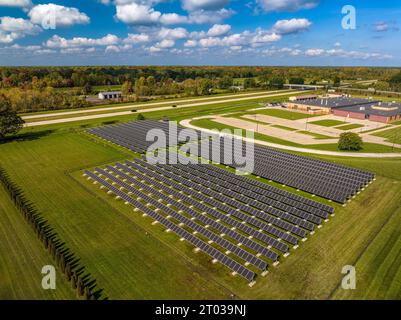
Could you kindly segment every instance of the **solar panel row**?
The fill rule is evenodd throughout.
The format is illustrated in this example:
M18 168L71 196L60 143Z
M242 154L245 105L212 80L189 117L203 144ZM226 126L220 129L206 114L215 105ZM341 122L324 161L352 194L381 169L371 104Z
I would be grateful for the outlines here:
M254 174L334 201L344 203L356 194L374 179L374 174L360 170L302 156L287 153L255 144L254 151L254 158L247 161L254 161ZM146 140L146 134L153 129L159 129L170 138L170 128L168 122L163 122L147 120L92 129L87 131L138 153L144 153L153 142ZM217 138L220 144L214 144L209 140L209 161L214 156L218 156L220 160L218 162L235 167L242 167L234 162L237 155L245 155L246 147L237 139L233 139L241 148L227 148L223 142L233 138L228 137L223 138ZM328 217L323 211L332 210L323 205L319 205L307 212L324 219ZM295 201L287 203L279 202L297 209L301 209L306 200L300 204L296 204L297 199L295 195L287 198ZM255 184L255 190L249 190L258 193L267 189ZM178 144L173 140L167 139L166 144L172 146ZM202 150L196 150L193 154L200 156ZM272 199L277 200L277 196L273 197L266 195ZM202 141L203 145L207 145L207 141ZM312 223L319 223L317 219ZM201 133L197 132L199 139ZM281 196L286 195L277 193Z
M273 251L254 241L236 232L232 229L222 224L191 208L192 207L201 210L206 208L205 212L210 214L214 217L223 218L225 222L229 222L232 218L224 219L225 215L221 214L213 209L209 207L199 204L199 202L183 194L178 191L168 187L164 184L152 179L149 177L131 169L128 167L121 164L117 163L115 168L107 165L108 170L116 174L129 182L134 181L134 178L139 179L146 182L149 190L149 187L155 188L169 194L169 197L162 193L158 193L158 195L171 205L186 212L207 226L209 226L222 234L226 234L228 236L258 253L274 261L278 261L279 255ZM178 202L177 200L173 200L172 197L179 200L184 202ZM131 176L127 174L133 174Z
M142 199L146 202L161 210L181 223L198 232L210 240L216 243L226 250L228 250L245 261L254 265L263 271L267 269L267 263L244 250L218 235L195 222L187 218L178 212L163 204L152 196L154 196L174 206L175 206L174 201L167 196L163 197L162 193L158 192L140 181L132 179L133 184L130 185L122 181L111 174L97 167L96 171L105 177ZM144 191L145 189L148 194L147 195Z
M166 143L167 146L174 146L179 143L175 139L178 139L182 128L177 128L177 132L173 134L173 132L170 133L170 129L175 128L169 126L169 122L163 121L143 120L145 121L139 121L107 126L99 128L89 129L88 132L126 148L134 152L143 153L147 151L150 146L155 142L153 141L147 141L146 137L149 131L157 129L164 133L167 138ZM170 140L170 134L174 139ZM195 138L199 140L199 136ZM186 141L190 141L188 137Z
M319 225L322 223L322 219L313 215L282 203L268 198L263 195L258 195L247 189L232 183L229 178L226 180L224 179L230 175L221 175L220 178L216 178L211 175L212 171L208 169L208 166L202 165L189 165L185 166L178 164L179 168L189 173L195 173L206 181L212 182L225 188L227 193L234 194L236 199L243 202L265 211L273 215L301 226L311 231L313 230L313 224L305 222L305 219Z
M171 230L181 237L212 257L249 281L253 281L255 277L255 273L236 261L221 252L212 246L206 243L194 235L170 221L158 213L141 202L134 199L119 189L93 173L85 170L86 175L102 185L117 196L121 197L125 201L129 203L154 219L170 230Z
M149 170L134 163L127 161L131 168L117 164L117 167L122 168L134 175L139 171L144 173L148 176L163 182L166 185L177 190L180 190L181 194L186 194L186 201L212 216L232 227L238 229L256 239L283 252L288 252L289 249L287 245L263 233L262 231L269 231L273 228L252 217L230 207L218 201L203 193L185 185L185 183L181 183L165 176L154 171ZM244 221L251 225L260 228L257 230L239 221ZM139 170L134 172L132 168ZM296 244L298 240L294 237ZM231 218L233 217L238 219Z
M154 166L152 169L159 173L169 177L188 187L190 191L192 189L203 193L209 197L208 203L212 203L216 200L223 206L222 210L233 216L254 226L272 235L289 243L296 245L299 241L296 237L277 228L273 227L271 223L267 223L256 218L256 215L259 215L259 211L218 193L200 184L196 184L188 179L172 173L158 166ZM263 217L269 221L273 221L284 229L285 228L298 231L305 237L307 236L305 230L296 227L290 224L265 214ZM269 240L269 245L283 252L287 252L289 246L266 235L263 240ZM228 205L233 207L229 209ZM126 162L131 165L130 161ZM249 213L245 215L243 212Z
M357 193L374 179L374 175L371 173L326 162L302 156L295 155L280 151L271 148L255 145L254 152L254 167L253 174L329 199L336 201L340 203L344 203ZM239 150L224 144L225 138L220 138L220 143L215 143L209 142L209 159L215 161L234 167L240 168L243 164L236 163L235 159L245 155L246 148L244 144ZM201 153L200 147L197 151L192 154L200 157ZM226 148L222 148L223 144Z

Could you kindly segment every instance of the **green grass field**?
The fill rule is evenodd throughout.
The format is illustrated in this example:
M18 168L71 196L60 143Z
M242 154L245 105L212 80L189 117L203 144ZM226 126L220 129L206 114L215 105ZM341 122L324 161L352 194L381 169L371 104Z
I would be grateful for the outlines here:
M286 126L278 125L272 125L272 127L281 129L289 131L298 131L298 129L291 128Z
M279 144L296 147L300 147L308 149L320 150L341 152L338 148L338 144L323 144L303 145L295 143L282 139L255 132L254 135L255 139L271 143ZM385 153L400 152L401 149L383 145L370 143L364 143L363 149L359 151L354 151L357 153ZM232 131L237 128L235 127L219 123L215 121L208 119L198 119L191 121L191 124L200 127L210 129L217 129L219 130L228 129Z
M356 124L347 124L349 125L344 125L336 126L336 129L338 129L346 131L355 129L364 127L364 125Z
M319 140L329 139L333 139L334 138L326 135L324 135L308 131L298 131L298 133L300 133L312 136L316 139Z
M76 299L75 291L71 288L69 283L56 267L56 290L44 290L41 285L42 277L41 271L44 265L55 265L51 256L38 239L30 225L24 219L21 213L17 211L3 187L0 184L0 300L29 299Z
M383 132L374 133L373 135L385 138L387 139L387 141L398 144L401 144L401 127L397 127L397 128L390 129L382 131Z
M297 112L289 111L281 109L264 109L266 110L261 110L253 111L247 114L258 114L271 116L289 120L297 120L315 117L313 115Z
M19 139L0 144L0 163L54 228L60 236L77 255L109 299L229 299L233 297L248 299L314 299L374 297L390 299L400 297L399 245L399 214L393 214L399 210L401 195L401 161L397 159L379 159L347 158L309 155L309 156L375 172L379 176L377 180L345 207L334 204L336 215L297 249L281 262L277 268L272 267L266 278L258 277L256 285L250 289L240 277L233 278L227 269L218 264L212 265L209 258L201 253L195 254L191 246L178 240L174 234L164 232L160 225L152 226L150 219L144 218L122 202L117 200L82 177L82 170L134 157L131 153L122 148L103 142L84 133L86 127L130 120L135 116L125 116L113 118L25 129ZM0 276L4 275L6 286L0 285L0 295L15 298L27 299L31 297L68 299L76 296L67 286L64 291L54 292L50 298L33 287L28 293L21 289L23 283L35 284L36 266L25 267L24 261L37 260L37 266L47 262L47 255L36 238L18 245L19 250L12 250L10 243L17 242L15 232L22 239L29 236L31 231L17 212L20 222L9 220L4 212L13 213L13 207L5 201L0 202L0 227L13 223L16 229L9 235L5 230L0 233ZM163 116L178 120L206 115L245 111L255 106L256 102L241 103L149 113L146 117L157 119ZM357 291L344 293L338 286L342 278L341 269L345 264L356 264L357 270L361 270L358 286L369 289L367 294ZM6 271L13 270L12 261L18 261L21 275L14 277ZM279 143L289 144L279 139L273 140Z
M346 125L347 123L342 121L334 120L321 120L312 122L309 123L321 126L329 127L333 127L341 125Z

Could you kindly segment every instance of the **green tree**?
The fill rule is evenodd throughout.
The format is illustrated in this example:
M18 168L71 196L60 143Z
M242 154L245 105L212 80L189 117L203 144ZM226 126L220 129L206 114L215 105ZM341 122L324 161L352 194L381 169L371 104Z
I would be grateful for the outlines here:
M303 85L305 83L305 79L301 77L293 77L289 79L289 83L292 84L298 84Z
M133 94L133 86L131 81L125 81L122 86L121 90L123 95L127 96L131 94L132 92Z
M256 83L254 78L248 78L244 80L244 89L254 88L256 87Z
M83 88L82 91L83 94L86 95L90 95L88 94L92 93L92 87L90 83L86 83Z
M358 151L363 149L363 141L361 137L358 134L350 132L345 132L340 135L340 138L338 144L338 148L339 150L348 151Z
M206 79L202 78L204 79L197 79L197 90L199 95L206 95L210 94L212 87L213 89L213 84L211 80L210 79Z
M143 116L144 115L140 113L140 114L137 115L137 120L140 121L147 119Z
M276 89L282 89L284 86L285 82L284 78L278 77L273 77L270 81L270 87Z
M219 79L218 81L218 85L220 89L227 89L233 86L233 79L229 76L224 76L224 77Z
M7 134L15 134L22 129L24 122L17 114L16 112L12 110L12 107L10 102L5 96L1 95L0 98L0 140L4 138Z
M333 85L336 86L340 86L341 84L341 78L337 76L336 76L333 81Z

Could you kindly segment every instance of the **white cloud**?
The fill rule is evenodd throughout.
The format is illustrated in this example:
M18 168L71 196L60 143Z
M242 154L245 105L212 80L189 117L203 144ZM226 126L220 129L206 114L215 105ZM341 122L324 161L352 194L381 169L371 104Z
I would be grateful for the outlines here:
M39 33L42 29L39 27L32 24L29 20L25 20L21 18L5 17L0 17L0 43L11 43L17 39L21 38L27 35L34 35Z
M165 39L155 45L157 46L155 47L163 49L171 48L175 46L175 41L170 39Z
M29 12L28 15L30 18L32 23L40 25L49 20L54 19L57 27L66 27L78 24L87 24L90 22L90 18L86 14L81 12L75 8L62 6L50 3L51 4L43 4L34 6Z
M273 27L273 31L279 34L287 34L298 33L306 30L313 24L307 19L291 19L289 20L280 20L275 23Z
M283 11L288 12L292 12L304 9L310 9L314 8L318 5L320 1L318 0L257 0L258 4L262 7L265 12L269 12L276 11L281 12Z
M347 51L339 48L335 49L331 49L327 50L319 48L312 48L314 49L309 49L305 51L305 55L309 57L320 57L324 56L329 57L334 57L352 59L360 60L377 59L391 59L392 57L391 55L374 52L351 51Z
M1 6L10 7L17 7L26 8L31 6L32 4L31 0L0 0L0 8Z
M221 46L223 44L221 39L220 38L210 37L208 38L206 38L199 40L199 45L203 47L212 47Z
M160 12L155 10L149 6L135 3L130 3L132 4L118 5L116 7L117 12L116 17L121 21L128 24L139 25L146 25L158 23L161 16Z
M106 47L105 52L108 53L117 53L121 51L119 47L114 45L110 45Z
M208 11L202 10L191 12L190 13L188 19L189 23L200 24L214 24L219 23L224 20L229 18L235 14L235 11L228 9L223 8L217 11Z
M256 33L252 38L251 43L254 44L263 44L275 42L276 42L282 39L281 35L274 33L268 32L264 30L260 29L258 29Z
M41 31L41 28L32 24L29 20L25 20L21 18L5 17L1 17L0 20L0 30L4 31L5 32L12 32L24 34L33 34L37 33Z
M187 30L183 28L175 28L173 29L165 28L164 27L160 29L157 36L161 39L176 40L183 39L187 38L189 34Z
M157 47L153 46L149 48L148 47L148 51L151 53L156 53L161 51L163 50Z
M109 34L104 37L98 39L94 39L82 37L75 37L71 39L66 39L56 35L49 39L45 44L48 48L67 48L76 47L99 46L106 46L119 44L120 40L116 35Z
M314 57L321 56L324 54L325 54L326 51L323 49L313 48L315 49L309 49L305 51L306 56Z
M204 10L218 10L222 8L229 3L229 0L182 0L182 5L184 9L189 11Z
M127 38L126 38L122 41L127 44L145 43L150 41L150 39L149 35L142 33L140 34L128 34Z
M197 45L197 41L195 40L188 40L184 43L184 47L191 48L196 47Z
M212 37L221 36L226 34L231 30L231 26L227 24L223 25L217 24L215 24L208 30L207 35Z
M188 17L176 14L177 13L165 13L167 14L162 14L160 17L160 23L166 25L181 24L185 24L189 22Z

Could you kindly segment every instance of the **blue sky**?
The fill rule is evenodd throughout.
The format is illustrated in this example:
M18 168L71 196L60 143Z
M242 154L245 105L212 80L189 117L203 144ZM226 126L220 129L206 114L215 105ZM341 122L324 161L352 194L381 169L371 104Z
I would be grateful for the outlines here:
M170 0L5 0L0 0L0 65L263 65L350 66L401 66L401 6L397 1L349 0ZM355 7L356 28L344 29L342 23L344 16L341 11L346 4Z

